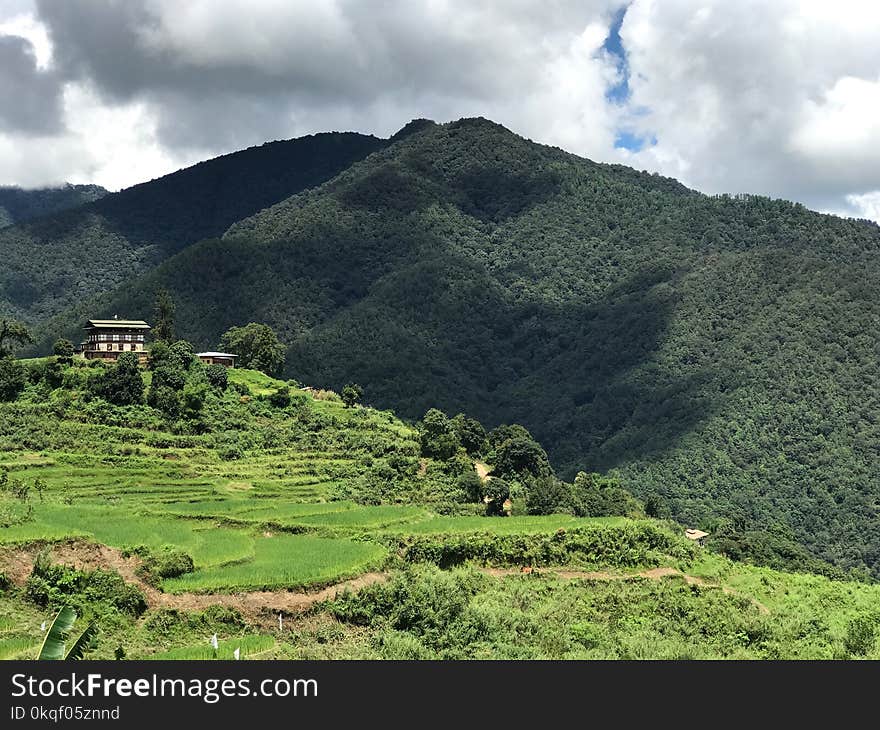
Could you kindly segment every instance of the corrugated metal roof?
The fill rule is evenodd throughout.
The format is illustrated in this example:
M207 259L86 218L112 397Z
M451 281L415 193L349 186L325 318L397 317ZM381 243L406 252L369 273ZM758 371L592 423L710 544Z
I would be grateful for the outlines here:
M216 352L199 352L201 353L196 353L197 357L213 357L236 358L238 355L228 353Z
M87 328L123 328L146 329L152 329L145 321L137 320L125 320L119 319L103 320L89 319Z

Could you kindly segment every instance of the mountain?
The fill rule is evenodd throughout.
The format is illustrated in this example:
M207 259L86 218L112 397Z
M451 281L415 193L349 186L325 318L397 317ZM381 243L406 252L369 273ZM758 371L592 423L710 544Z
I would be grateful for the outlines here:
M27 189L11 186L0 186L0 228L2 228L72 208L100 199L108 194L107 190L97 185L75 185L67 184L62 187Z
M798 204L755 196L705 196L673 180L617 165L600 164L526 140L483 118L440 125L424 122L326 181L233 224L223 235L187 247L150 272L102 298L93 315L148 316L156 288L169 287L177 303L177 332L202 347L215 346L226 327L251 321L267 322L289 343L287 375L311 384L338 387L351 380L363 385L368 401L418 418L431 406L471 414L490 426L518 421L546 445L554 465L568 478L578 469L619 472L627 488L685 522L715 529L723 519L739 530L768 530L794 537L823 560L880 573L880 362L880 229L873 223L817 214ZM81 313L56 320L50 332L76 331Z
M326 181L351 164L388 143L383 139L352 133L325 133L287 141L274 142L219 157L78 207L0 231L0 251L5 265L0 272L0 312L35 324L106 291L110 291L199 239L222 234L229 225L293 194Z

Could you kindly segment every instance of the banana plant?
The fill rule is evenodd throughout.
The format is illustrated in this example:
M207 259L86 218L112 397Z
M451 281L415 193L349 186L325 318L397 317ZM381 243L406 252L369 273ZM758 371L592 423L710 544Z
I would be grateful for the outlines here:
M63 606L53 620L48 629L38 656L38 660L78 660L82 659L86 651L91 648L98 633L97 625L93 622L89 623L84 630L74 641L65 654L66 643L77 617L76 612L69 606Z

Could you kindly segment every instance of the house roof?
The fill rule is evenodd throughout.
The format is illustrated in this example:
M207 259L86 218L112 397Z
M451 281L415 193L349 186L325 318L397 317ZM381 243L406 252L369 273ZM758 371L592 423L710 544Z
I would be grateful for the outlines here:
M238 356L235 354L219 352L199 352L201 353L196 353L197 357L216 357L231 358L235 358Z
M698 529L688 528L685 532L686 537L693 540L697 540L708 536L709 533L702 531Z
M144 321L138 320L133 320L113 319L107 320L89 319L86 329L96 328L101 329L123 328L134 329L141 329L148 330L152 328Z

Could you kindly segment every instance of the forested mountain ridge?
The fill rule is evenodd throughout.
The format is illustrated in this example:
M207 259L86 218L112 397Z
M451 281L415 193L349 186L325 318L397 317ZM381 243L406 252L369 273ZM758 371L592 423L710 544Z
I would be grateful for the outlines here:
M59 187L24 189L13 186L0 186L0 229L9 226L78 206L104 197L109 191L98 185L77 185L67 184Z
M83 305L102 292L111 291L129 279L143 273L186 246L201 239L222 234L230 224L288 196L329 179L355 161L388 143L384 139L352 133L325 133L291 140L273 142L215 158L76 208L0 230L0 251L5 265L0 272L0 311L32 323L43 322L72 306Z
M767 529L793 535L817 555L845 567L865 566L880 576L880 475L876 466L880 445L880 270L880 230L875 224L817 214L800 205L756 196L707 197L666 178L590 161L521 138L493 123L477 118L444 125L419 124L412 133L341 172L338 176L232 225L223 236L191 246L102 302L103 313L148 314L156 288L168 286L177 301L179 334L201 346L214 346L226 327L250 321L266 321L289 343L288 375L312 384L338 387L352 379L363 384L368 401L420 417L429 406L470 413L488 426L519 421L535 434L566 477L578 469L620 472L626 486L642 497L653 495L680 520L711 527L721 517L742 530Z

